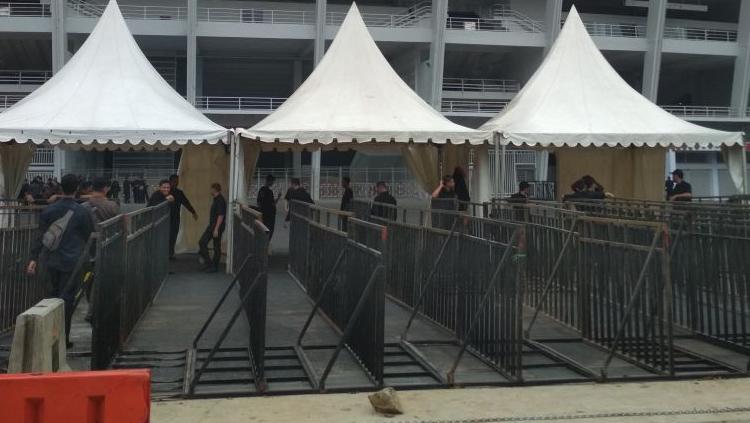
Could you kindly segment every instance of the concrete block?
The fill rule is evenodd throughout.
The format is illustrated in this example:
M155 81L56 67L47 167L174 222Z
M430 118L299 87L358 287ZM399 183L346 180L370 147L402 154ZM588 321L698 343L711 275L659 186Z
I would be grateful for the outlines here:
M43 300L17 317L16 324L9 361L8 373L32 373L70 371L66 358L66 342L64 308L64 301L56 298L52 298Z

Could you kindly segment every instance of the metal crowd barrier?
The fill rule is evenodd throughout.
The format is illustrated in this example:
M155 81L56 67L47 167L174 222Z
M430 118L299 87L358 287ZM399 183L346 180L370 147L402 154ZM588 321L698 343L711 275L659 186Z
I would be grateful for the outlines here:
M142 209L132 213L121 215L97 224L96 250L92 299L92 345L91 368L96 370L108 368L115 356L132 332L140 318L150 305L168 274L169 204L163 204L158 206Z
M384 245L387 233L383 226L353 218L347 219L347 233L319 223L293 211L292 218L295 224L308 226L309 245L314 246L308 257L306 272L302 274L304 279L300 281L308 290L308 294L315 298L315 304L296 342L295 349L315 389L325 390L327 379L341 351L345 347L354 354L375 386L384 386L384 332L386 261ZM336 328L340 338L322 374L317 375L309 362L303 341L307 331L318 311L322 312ZM335 261L328 260L335 257Z
M185 383L188 395L193 395L203 375L212 370L210 367L226 338L242 312L244 311L249 327L248 340L248 350L254 385L258 392L265 392L267 387L265 375L266 321L268 267L268 229L262 222L262 214L244 204L235 204L233 232L233 280L227 287L219 301L194 339L188 357L190 369L195 369L195 373L187 372L188 379ZM240 303L206 356L204 357L199 349L199 343L207 329L230 294L239 285Z
M35 240L38 236L38 220L41 208L21 206L3 200L0 204L0 335L13 329L17 315L39 302L49 293L50 288L47 276L41 262L35 277L29 277L26 273L26 266L29 260L29 253Z
M500 373L510 381L519 382L523 380L522 356L524 343L522 327L523 322L521 272L523 265L523 227L517 224L475 217L460 212L442 208L426 210L405 209L383 204L372 204L366 201L355 201L355 212L357 216L385 226L388 230L387 257L387 293L395 300L412 311L401 338L401 344L404 349L416 352L419 346L432 344L436 341L409 341L409 332L417 313L446 329L456 337L453 344L460 347L446 376L440 375L441 381L448 384L455 384L455 373L464 354L468 352Z

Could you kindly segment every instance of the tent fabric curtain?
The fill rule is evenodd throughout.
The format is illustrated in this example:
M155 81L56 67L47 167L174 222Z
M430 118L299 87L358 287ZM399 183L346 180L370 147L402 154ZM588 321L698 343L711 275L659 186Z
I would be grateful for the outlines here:
M420 187L427 193L431 193L439 183L440 179L439 174L438 151L434 145L426 144L411 144L402 146L401 150L405 161L412 174L416 179Z
M24 177L33 158L34 151L34 147L30 144L0 143L0 169L2 172L2 180L0 180L0 196L3 198L14 199L16 198L23 183Z
M198 248L198 242L209 221L209 215L212 199L210 195L210 185L215 182L221 184L224 196L228 201L229 173L229 155L222 146L215 146L205 144L183 147L178 174L180 178L180 186L198 213L199 217L196 221L182 209L181 228L177 241L176 253L195 252ZM228 237L225 233L224 243Z
M570 185L584 175L591 175L609 192L617 197L659 201L664 199L663 182L665 171L665 159L666 149L661 147L645 148L632 147L622 148L599 147L595 148L574 147L556 149L558 187L557 192L558 200L570 190Z
M470 191L472 201L480 203L491 201L492 196L492 188L493 184L492 177L492 172L490 160L490 152L488 146L479 146L474 149L474 164L471 175L471 182Z
M258 159L262 149L261 143L253 142L243 142L239 144L241 147L240 152L240 159L242 162L244 171L239 176L239 184L238 199L246 204L254 200L248 197L250 187L254 178Z
M471 147L470 145L459 145L448 144L441 146L442 156L442 173L445 175L452 175L456 167L459 166L463 168L467 173L469 168Z
M744 146L733 146L731 147L722 147L722 154L724 161L727 165L730 176L736 188L738 193L745 193L747 188L745 185L747 177L748 176L744 174L746 171Z
M535 179L538 181L546 181L548 177L549 155L549 151L544 150L542 151L537 151L535 155Z

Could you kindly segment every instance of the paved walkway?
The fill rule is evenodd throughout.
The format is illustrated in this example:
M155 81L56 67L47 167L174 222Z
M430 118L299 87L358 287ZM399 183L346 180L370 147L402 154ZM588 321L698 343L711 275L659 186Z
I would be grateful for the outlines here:
M595 384L518 388L499 388L409 391L399 393L407 414L390 418L378 415L371 409L366 394L338 394L158 402L152 406L152 422L156 423L309 422L333 423L354 422L469 422L473 419L483 422L532 421L640 422L750 422L750 380L732 379L728 380L610 384L604 385Z

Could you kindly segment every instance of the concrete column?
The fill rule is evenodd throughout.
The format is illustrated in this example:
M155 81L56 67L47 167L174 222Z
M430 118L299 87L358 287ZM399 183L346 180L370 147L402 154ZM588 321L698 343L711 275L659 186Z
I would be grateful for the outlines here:
M446 23L448 15L448 0L432 0L432 40L430 48L430 64L432 68L431 86L430 93L430 104L437 110L441 110L442 94L442 87L444 70L445 40Z
M748 101L748 96L750 92L750 2L745 1L741 2L738 29L738 54L735 60L733 84L731 98L731 107L739 117L743 117L747 116Z
M196 61L196 86L195 93L196 97L204 96L203 91L203 59L197 56Z
M327 10L327 0L316 0L316 30L314 44L314 64L316 67L325 53L325 37Z
M187 0L187 39L186 62L187 66L186 73L187 86L186 91L187 100L192 104L196 104L197 70L197 18L198 0Z
M303 81L303 71L302 60L293 60L293 89L297 89L301 85Z
M562 13L562 0L546 0L545 17L545 28L547 44L544 52L548 51L556 39L561 29Z
M67 43L67 34L65 28L65 0L51 0L50 5L52 28L52 32L51 36L52 42L52 69L53 73L57 73L64 65L66 61Z
M666 16L666 10L667 0L650 0L647 22L647 37L648 49L645 55L644 64L642 90L643 95L656 104L657 100L662 51L663 38Z

